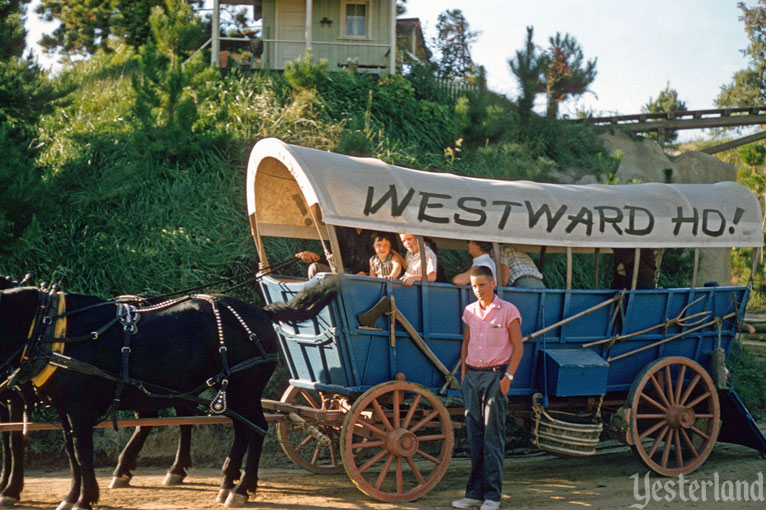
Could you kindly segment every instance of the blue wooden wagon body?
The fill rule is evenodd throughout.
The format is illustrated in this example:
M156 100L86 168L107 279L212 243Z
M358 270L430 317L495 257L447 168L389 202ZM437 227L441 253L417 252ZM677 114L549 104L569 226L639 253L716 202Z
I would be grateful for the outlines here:
M719 346L728 353L737 334L737 323L743 318L748 295L747 287L718 287L626 291L623 298L525 342L524 354L509 394L519 396L541 393L553 396L589 396L629 390L638 373L650 362L666 356L683 356L698 362L708 371L712 371L712 351ZM417 284L410 287L375 278L339 274L341 291L335 301L314 320L294 326L280 325L279 332L292 384L300 387L345 394L361 393L402 373L409 380L439 393L447 381L402 327L397 323L394 346L390 340L390 319L383 314L377 321L375 330L361 328L357 316L371 308L383 296L394 297L398 307L445 366L452 370L459 359L464 330L460 311L475 298L469 288L439 283ZM581 290L500 288L497 293L518 307L522 317L522 333L525 337L609 300L621 293L611 290ZM261 288L267 302L282 302L306 286L317 282L294 281L266 277L261 280ZM693 326L674 324L621 340L583 348L583 344L639 332L679 316L682 312L685 317L696 316ZM608 363L608 359L648 346L645 350ZM697 330L661 344L654 344L693 329ZM456 396L460 391L447 388L443 394ZM556 351L564 353L553 357L544 354ZM595 354L591 358L577 351ZM318 282L328 275L317 275ZM569 382L558 380L569 377Z

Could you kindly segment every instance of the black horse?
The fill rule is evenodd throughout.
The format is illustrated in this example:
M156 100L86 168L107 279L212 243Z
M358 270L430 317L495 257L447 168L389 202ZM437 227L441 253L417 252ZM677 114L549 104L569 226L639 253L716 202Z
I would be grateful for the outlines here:
M0 474L0 508L10 507L16 504L20 499L24 483L24 451L25 437L21 431L10 432L4 431L0 436L3 452L2 470ZM128 442L118 457L118 463L114 471L110 488L119 488L128 487L132 478L132 470L136 469L138 456L153 426L137 426ZM23 412L37 401L32 384L24 384L16 391L11 390L0 392L0 423L19 422L23 421ZM165 486L181 484L186 476L186 468L191 467L191 425L181 425L177 451L174 463L169 468L163 481ZM29 273L19 282L8 276L0 279L0 290L21 286L33 279L33 275ZM138 418L150 418L159 416L157 411L135 413ZM195 414L188 409L177 407L175 413L179 416ZM142 301L151 303L151 299L140 298L129 301L134 302Z
M0 507L12 506L19 501L24 479L23 462L24 437L21 431L2 432L1 437L3 456L2 472L0 474ZM25 404L24 399L20 393L8 390L0 392L0 423L18 422L22 421ZM32 275L28 274L21 282L13 280L9 275L0 279L0 290L12 288L31 280Z
M43 334L29 336L30 325L47 322L40 306L48 300L44 292L30 287L0 291L0 361L18 366L21 373L40 364L51 363L59 367L41 389L53 400L65 430L72 474L71 490L60 505L59 509L90 509L100 496L93 468L93 425L115 408L149 412L176 405L195 403L194 397L212 385L219 391L210 408L234 418L235 438L224 468L219 501L225 494L227 506L242 506L257 488L257 470L266 424L261 404L261 394L276 365L278 346L272 321L296 322L314 317L336 295L335 281L307 289L288 303L270 305L261 309L227 296L191 296L146 309L128 310L120 319L117 305L92 296L66 295L67 324L64 354L48 353L44 346L50 339ZM246 452L247 458L243 475L240 470ZM61 317L48 315L48 323ZM20 356L21 351L36 354Z

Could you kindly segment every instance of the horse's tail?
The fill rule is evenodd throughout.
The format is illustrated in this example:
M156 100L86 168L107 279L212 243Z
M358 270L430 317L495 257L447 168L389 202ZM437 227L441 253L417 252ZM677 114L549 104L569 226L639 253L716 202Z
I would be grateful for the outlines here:
M334 277L329 277L321 283L310 287L303 290L297 294L288 302L270 304L263 309L272 321L294 323L310 319L316 316L334 297L337 293L339 287L338 278Z

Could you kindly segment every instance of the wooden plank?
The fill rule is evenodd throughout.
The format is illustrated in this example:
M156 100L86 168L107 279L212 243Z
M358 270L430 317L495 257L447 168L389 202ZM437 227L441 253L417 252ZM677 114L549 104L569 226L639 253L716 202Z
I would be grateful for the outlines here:
M450 382L450 388L455 389L459 388L459 383L457 380L427 345L425 341L421 338L415 329L409 321L400 311L396 310L396 317L408 333L414 342L434 365L444 376L446 380Z
M262 399L263 409L274 412L265 414L267 421L274 422L286 419L286 413L294 412L307 420L313 420L331 425L341 425L346 415L341 411L331 411L304 406L290 404L268 399ZM125 419L117 421L118 427L154 426L198 425L231 424L232 420L225 416L177 416L175 417L145 418L139 419ZM61 430L61 424L57 422L42 423L36 422L30 422L26 424L26 429L30 431L47 430ZM0 423L0 432L13 431L21 431L25 428L23 422L12 422L10 423ZM112 420L106 420L94 426L94 428L112 428Z
M651 113L575 119L571 122L582 123L589 123L595 126L606 127L617 127L622 130L635 132L648 131L655 131L661 128L668 130L696 129L766 124L766 116L760 113L766 111L766 106L697 110L682 112L660 113Z
M117 420L118 427L154 426L191 425L230 424L232 419L224 416L195 416L193 417L171 417ZM26 424L26 429L30 431L43 430L61 430L61 423L42 423L30 422ZM0 432L13 431L22 431L24 428L24 424L20 422L0 423ZM112 427L112 422L108 420L95 425L94 428L108 428ZM269 415L266 420L273 421L277 421L283 419L283 415Z
M710 147L700 150L702 152L709 154L713 154L734 148L755 141L766 138L766 131L762 131L757 133L743 137Z

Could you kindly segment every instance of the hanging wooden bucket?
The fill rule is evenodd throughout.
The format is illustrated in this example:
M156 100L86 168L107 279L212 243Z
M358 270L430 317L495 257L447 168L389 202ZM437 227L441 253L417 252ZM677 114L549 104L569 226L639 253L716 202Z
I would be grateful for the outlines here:
M604 425L600 422L581 423L577 416L566 413L549 412L542 408L535 420L533 443L542 450L562 455L573 456L586 456L594 454L601 433ZM586 420L594 420L591 416Z

